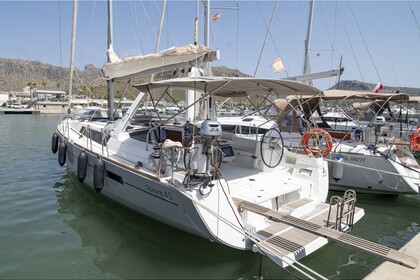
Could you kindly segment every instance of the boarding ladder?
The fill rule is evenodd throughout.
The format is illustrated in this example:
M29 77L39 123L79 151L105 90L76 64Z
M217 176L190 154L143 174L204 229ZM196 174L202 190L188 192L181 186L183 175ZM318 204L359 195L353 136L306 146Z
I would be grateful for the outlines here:
M333 196L330 198L330 202L328 215L327 222L327 227L337 230L341 232L349 232L353 229L355 209L356 199L356 192L353 190L347 190L342 197L337 196ZM331 213L335 211L335 216L333 221L331 221Z

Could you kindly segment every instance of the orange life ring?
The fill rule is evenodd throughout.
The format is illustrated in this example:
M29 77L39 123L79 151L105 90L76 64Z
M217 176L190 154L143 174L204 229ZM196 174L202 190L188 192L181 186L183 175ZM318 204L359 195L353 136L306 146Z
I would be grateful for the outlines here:
M302 140L301 142L306 153L311 154L315 156L317 156L320 151L323 157L327 156L331 151L333 147L333 140L331 136L326 130L320 128L316 128L308 131L303 135ZM309 141L312 137L313 141L313 145L309 145ZM325 145L321 145L321 143L323 144L325 141Z
M411 150L414 151L419 151L420 149L420 128L418 128L410 137L410 142Z

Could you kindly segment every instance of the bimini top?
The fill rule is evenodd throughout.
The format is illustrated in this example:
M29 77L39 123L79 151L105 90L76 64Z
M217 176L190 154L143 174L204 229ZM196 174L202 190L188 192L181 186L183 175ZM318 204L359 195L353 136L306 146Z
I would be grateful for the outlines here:
M420 103L420 98L410 97L406 93L391 94L387 94L367 92L356 91L342 90L327 90L322 92L316 96L306 95L308 96L300 96L292 95L285 98L275 100L274 102L276 106L279 111L286 111L298 105L304 104L307 106L318 106L319 101L320 99L329 100L350 100L354 99L371 100L368 102L356 102L351 105L357 110L365 109L379 101L383 106L384 102L387 103L391 101L395 102L404 103L402 102Z
M405 102L409 101L409 96L404 93L389 94L377 93L357 91L341 90L325 90L320 96L322 99L329 100L359 99L374 100L398 101Z
M195 77L179 78L137 85L133 86L143 92L147 92L156 89L175 88L185 90L194 90L202 92L214 94L218 96L229 97L238 97L246 95L264 95L273 94L278 97L285 97L291 95L310 95L312 96L320 93L320 90L312 86L298 82L276 79L266 79L243 77L221 77L212 76L208 77Z
M409 99L408 103L415 103L420 104L420 96L410 96Z
M126 59L119 59L113 50L112 45L108 51L108 55L111 61L103 66L104 77L107 79L125 79L140 75L147 75L182 67L193 66L204 61L212 61L210 55L212 51L211 49L202 45L198 46L194 45L187 45L185 46L173 47L160 52L146 55L124 58Z

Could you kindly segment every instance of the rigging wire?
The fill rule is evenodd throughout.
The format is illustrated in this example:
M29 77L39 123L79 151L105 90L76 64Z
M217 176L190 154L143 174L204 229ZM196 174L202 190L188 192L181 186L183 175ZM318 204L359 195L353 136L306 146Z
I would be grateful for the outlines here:
M383 37L385 41L386 49L388 53L389 60L391 64L391 66L393 73L397 88L398 86L399 88L399 85L396 73L394 64L392 58L389 48L389 46L388 41L386 37L386 32L385 35Z
M62 42L61 25L61 0L59 0L58 3L59 25L59 49L60 63L60 67L62 67Z
M293 54L296 48L292 47L296 44L294 42L296 41L297 27L299 26L298 22L301 18L300 14L301 14L302 5L302 1L299 1L297 10L298 12L296 16L295 17L295 21L293 25L294 26L293 31L293 33L291 43L292 48L291 49L289 56L287 56L291 59L289 59L290 65L293 65L294 63L293 58ZM289 76L287 73L286 71L287 76Z
M408 1L408 3L410 7L410 9L414 19L417 26L417 30L420 38L420 26L418 21L416 17L410 1Z
M356 55L352 44L350 39L346 28L342 18L341 15L340 11L338 9L338 14L344 30L346 35L346 37L349 43L354 58L358 69L361 76L363 82L365 82L365 80L363 76L362 71L361 69Z
M237 13L237 20L236 37L236 58L235 68L238 69L238 61L239 45L239 14L239 6L238 1L236 1Z
M165 19L164 23L167 33L166 39L167 41L167 47L165 48L168 48L173 45L177 45L176 42L175 37L174 39L173 33L171 30L169 22L170 22L169 19L170 14L168 10L171 3L171 1L168 1L166 11L166 16L165 14L166 21ZM172 39L172 45L169 41L169 39Z
M277 54L277 56L281 58L279 48L278 50L277 45L271 33L267 23L260 8L257 1L257 6L260 13L260 15L268 31L270 37L276 50ZM288 78L289 75L286 68L285 67L285 72Z
M334 17L334 22L333 29L332 34L333 32L332 38L331 36L328 27L329 26L327 23L323 7L323 3L321 2L320 1L319 5L326 29L330 45L331 45L331 50L332 54L331 57L330 68L333 69L334 58L335 50L336 29L337 27L337 2L335 2ZM329 87L331 87L331 82L333 78L331 76L329 79ZM338 77L339 80L340 76L340 74Z
M133 26L134 30L134 34L136 42L140 47L140 50L141 54L144 54L144 49L141 43L140 38L140 34L138 29L137 28L137 19L135 11L133 14L132 3L130 0L128 3L128 6L131 18L131 22ZM146 10L144 9L143 2L140 2L144 10L145 15L145 19L146 18L150 21L149 17L148 19L148 14ZM135 21L134 23L134 19L136 19Z
M334 50L333 43L331 37L328 27L328 26L325 15L322 4L320 1L319 6L320 8L323 21L326 27L325 29L327 33L328 40L332 49L333 52Z
M267 31L262 48L260 54L256 67L253 77L255 77L257 73L261 59L265 46L267 39L268 35L269 35L272 24L277 8L278 2L280 1L276 0L275 7L274 7L272 15L270 21L269 28L268 26ZM258 5L258 1L257 4L258 8L259 7Z
M354 20L355 20L356 25L361 36L364 44L369 56L376 73L380 82L381 82L381 79L378 71L374 62L370 51L367 45L360 27L357 20L355 16L352 8L349 1L347 0L347 5L348 3L349 8Z
M90 34L93 20L94 14L95 13L96 1L94 1L93 4L92 10L88 27L87 31L85 35L86 36L84 42L84 46L81 51L80 54L80 62L81 66L83 64L84 56L84 52L87 48L88 39L90 38Z

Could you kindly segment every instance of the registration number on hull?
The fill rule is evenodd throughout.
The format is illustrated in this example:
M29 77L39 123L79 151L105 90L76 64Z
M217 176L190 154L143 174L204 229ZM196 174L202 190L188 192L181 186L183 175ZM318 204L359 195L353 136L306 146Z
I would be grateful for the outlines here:
M365 158L363 157L359 157L349 156L351 157L346 156L342 156L345 161L360 162L365 162Z

